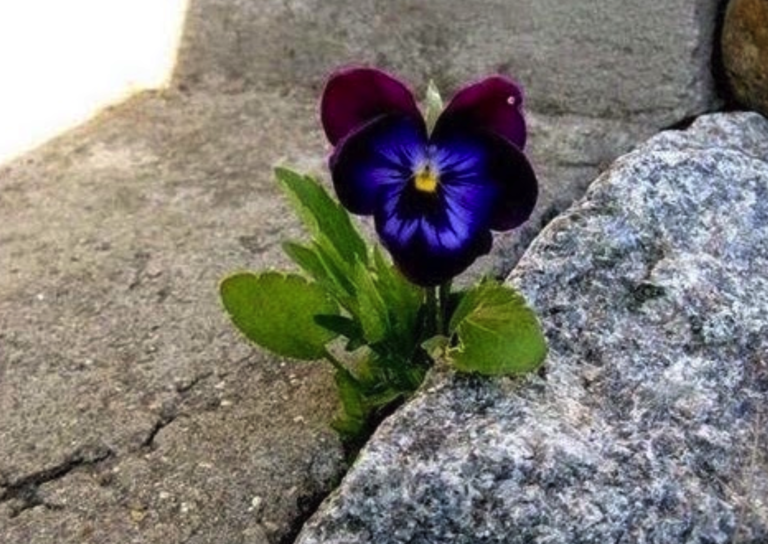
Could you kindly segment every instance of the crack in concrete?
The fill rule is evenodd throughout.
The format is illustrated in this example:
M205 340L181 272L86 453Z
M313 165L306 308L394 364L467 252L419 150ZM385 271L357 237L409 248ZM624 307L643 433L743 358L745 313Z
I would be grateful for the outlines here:
M191 415L182 413L184 402L186 398L193 390L206 381L214 376L213 371L209 371L200 374L194 377L188 382L176 386L177 397L165 408L161 412L157 420L140 445L140 449L145 450L153 450L155 446L154 442L158 434L166 427L172 423L181 416ZM219 376L226 376L226 374L220 374Z
M14 518L26 510L42 505L53 509L56 505L47 505L39 495L39 490L42 485L62 478L76 470L85 467L92 467L114 456L114 451L104 446L81 447L59 464L24 476L13 481L9 481L0 493L0 503L9 502L15 503L10 512L10 517Z
M196 376L186 383L180 384L176 387L176 392L182 395L189 392L197 386L202 382L208 379L213 376L213 371L209 371L200 374ZM221 373L218 377L226 377L227 373Z
M40 487L46 484L63 478L78 469L97 466L105 461L118 458L117 452L105 446L86 445L79 448L69 455L59 464L16 478L6 473L0 475L0 503L10 503L9 518L15 518L25 511L40 506L50 510L60 510L64 508L59 505L46 503L39 493ZM141 451L153 450L155 446L154 442L159 432L181 416L180 410L186 397L197 387L215 375L210 371L199 374L186 383L179 385L176 389L177 397L168 408L164 409L138 448Z
M85 445L78 448L58 464L24 475L16 477L5 471L0 471L0 504L7 504L6 516L11 519L16 518L24 512L39 507L51 511L58 511L66 509L63 505L47 502L40 490L44 485L64 478L77 470L97 467L106 462L114 462L118 464L123 460L138 455L143 455L157 447L155 442L160 432L179 418L194 417L206 409L196 409L188 404L195 391L211 379L224 379L230 372L204 371L175 386L175 396L160 412L141 443L122 451L117 451L106 446L94 445ZM295 522L291 524L290 535L297 535L306 520L311 516L328 493L314 490L299 499L300 514ZM246 363L253 355L249 354L235 361L236 366ZM289 542L293 539L286 538L280 542Z
M175 413L175 408L171 411L160 416L142 443L141 448L145 450L153 450L155 447L154 441L161 430L177 419L179 413Z

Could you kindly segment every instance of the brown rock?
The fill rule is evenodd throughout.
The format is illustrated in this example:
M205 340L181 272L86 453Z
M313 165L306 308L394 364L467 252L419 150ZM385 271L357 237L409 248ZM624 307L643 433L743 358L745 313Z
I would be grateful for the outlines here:
M737 101L744 106L768 116L768 0L731 0L727 8L722 38L723 61L731 88Z

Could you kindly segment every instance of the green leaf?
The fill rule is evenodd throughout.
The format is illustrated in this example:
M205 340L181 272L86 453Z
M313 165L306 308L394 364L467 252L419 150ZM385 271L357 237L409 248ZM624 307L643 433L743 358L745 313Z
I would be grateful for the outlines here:
M373 250L373 262L377 279L376 283L382 298L389 312L394 334L410 349L419 333L418 327L419 313L423 299L423 290L410 282L392 265L386 261L379 247L375 246Z
M334 249L330 247L330 253L315 242L311 248L291 241L285 242L282 246L287 255L305 271L311 278L315 280L346 309L353 305L354 295L353 287L348 277L348 273L339 268L339 263L342 268L346 266Z
M267 272L258 275L251 273L239 273L225 279L220 287L223 304L237 328L251 341L279 355L304 360L314 360L324 357L326 344L337 335L315 323L315 315L331 315L339 313L338 306L318 284L311 283L299 276Z
M357 362L355 366L355 376L365 388L366 391L371 391L381 387L386 382L385 378L382 374L381 369L378 365L377 355L373 350L368 350Z
M353 269L353 265L357 260L348 261L341 255L329 239L323 234L318 234L313 245L315 252L325 269L330 282L332 283L337 293L344 293L353 299L357 293L352 279Z
M526 304L522 296L511 288L489 280L467 291L453 314L449 327L450 335L456 335L456 345L447 349L446 358L459 370L487 375L497 375L523 373L534 369L542 363L546 355L547 345L535 314Z
M345 349L347 351L353 351L365 345L364 334L361 325L358 321L342 315L317 315L314 320L321 326L348 339Z
M362 335L362 331L358 323L354 320L341 315L315 315L315 322L321 326L335 333L346 337L347 338L356 338Z
M347 372L341 371L337 371L334 376L337 387L339 392L340 398L345 415L350 419L364 421L367 414L365 406L365 402L357 381Z
M367 395L365 401L370 410L377 410L388 406L399 401L406 396L406 392L400 391L393 388L389 388L382 391L383 392Z
M390 330L390 326L388 309L371 276L370 272L363 264L357 261L354 272L354 283L356 287L357 294L358 310L355 315L360 321L367 343L374 344L384 339Z
M342 441L355 443L360 440L362 440L361 436L365 430L366 426L366 421L352 418L351 418L344 415L334 418L330 425L341 437Z
M433 360L443 357L449 345L450 341L448 337L441 335L436 335L422 342L421 346Z
M283 251L303 270L312 278L321 282L326 282L330 280L327 272L320 258L314 249L305 246L291 241L287 241L282 244Z
M319 182L308 176L304 176L284 168L275 168L275 174L279 183L288 196L308 230L316 238L323 234L344 260L351 263L358 259L367 261L366 244L352 223L346 210L332 198Z

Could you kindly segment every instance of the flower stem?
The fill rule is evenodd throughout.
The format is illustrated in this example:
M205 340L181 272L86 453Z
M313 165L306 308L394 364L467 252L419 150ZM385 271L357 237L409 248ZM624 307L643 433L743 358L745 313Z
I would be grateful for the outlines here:
M447 329L448 325L448 309L451 287L451 280L448 280L439 286L439 293L438 297L439 301L439 305L437 311L437 334L443 335L447 335L448 331Z
M440 321L439 315L438 294L438 287L425 287L426 309L426 327L427 333L426 338L430 338L439 333L438 328Z
M446 335L448 322L448 308L451 286L450 280L436 287L425 288L426 320L426 324L427 338L437 335Z

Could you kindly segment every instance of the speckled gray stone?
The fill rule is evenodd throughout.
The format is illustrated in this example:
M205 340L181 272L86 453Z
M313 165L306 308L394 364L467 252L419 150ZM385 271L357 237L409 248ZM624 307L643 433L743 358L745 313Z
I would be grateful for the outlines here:
M754 114L720 114L701 118L688 131L662 133L616 163L592 185L585 198L553 222L538 237L510 277L539 313L551 345L544 375L515 380L461 377L442 368L414 400L383 424L340 487L305 527L298 544L385 543L689 543L768 542L768 316L768 120Z

